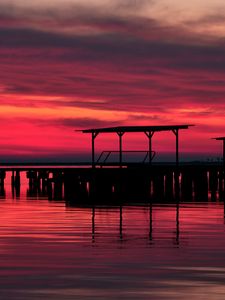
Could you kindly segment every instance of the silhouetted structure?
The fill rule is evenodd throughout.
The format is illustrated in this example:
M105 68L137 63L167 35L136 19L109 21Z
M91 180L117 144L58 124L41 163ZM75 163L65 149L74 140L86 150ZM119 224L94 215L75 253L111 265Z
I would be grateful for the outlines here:
M152 138L155 132L170 131L171 131L175 134L176 138L176 165L178 165L179 161L179 130L183 129L187 129L191 126L194 126L192 125L172 125L168 126L124 126L104 128L99 128L80 130L84 133L91 133L92 141L92 167L94 168L96 164L95 157L95 140L97 136L101 133L115 133L118 135L119 139L119 165L122 166L122 156L123 152L122 145L122 138L125 133L136 133L140 132L145 134L148 138L149 142L149 151L148 149L149 163L151 164L153 157L154 152L152 150ZM109 152L113 152L111 151L106 151Z
M10 169L0 169L1 178L0 193L4 194L4 181L5 173L11 173L12 182L12 191L18 198L20 191L20 174L25 171L27 172L28 184L27 197L48 197L49 200L64 200L70 205L122 205L128 203L137 203L161 202L194 201L214 201L218 199L223 200L224 192L224 169L222 163L218 162L216 163L186 163L180 164L178 169L175 165L167 164L128 164L123 168L113 168L109 167L103 168L82 167L70 168L43 168L18 167Z
M158 229L156 223L158 222L153 222L153 211L155 207L157 211L157 206L158 205L154 206L151 201L149 208L149 232L148 237L146 236L151 244L156 242L158 238L156 232L154 237L153 235L154 229ZM172 237L173 241L173 243L177 246L179 246L180 242L180 218L179 214L180 206L178 202L173 208L174 208L175 212L174 225L174 229L175 229ZM125 241L123 232L125 228L125 232L126 230L126 223L123 219L123 212L125 208L126 210L126 206L120 206L116 208L116 213L120 214L119 215L119 222L118 229L120 243ZM99 210L102 208L93 206L91 212L91 220L92 226L91 230L92 242L96 242L96 232L99 236L99 232L97 232L96 227L99 228L99 226L96 226L96 221L95 219L96 209ZM107 209L111 209L110 207ZM147 205L146 208L147 210Z
M224 217L225 215L225 137L217 137L212 139L218 140L223 142L223 173L222 171L220 175L221 177L220 183L222 183L219 186L220 197L223 198L224 202Z
M172 126L132 126L91 129L83 130L84 133L91 133L92 139L92 163L78 164L68 168L65 166L50 166L44 167L19 165L10 167L1 167L0 172L0 185L4 191L4 180L6 172L12 172L12 186L18 196L20 191L20 172L26 171L29 182L28 196L47 196L49 200L65 200L68 205L120 205L134 203L167 202L179 203L179 201L204 201L220 199L224 196L225 152L225 137L216 138L216 140L223 140L224 149L223 150L224 155L223 164L221 162L207 163L202 162L194 163L179 163L179 130L186 129L194 125L176 125ZM133 133L138 132L145 133L149 140L149 150L148 152L149 164L137 163L127 163L123 162L122 157L123 152L122 145L122 138L124 134L129 132ZM151 164L152 160L152 138L155 132L160 132L163 131L172 131L176 137L176 164L167 163ZM112 164L106 164L104 168L96 167L95 154L95 139L99 133L116 133L119 137L119 162Z
M217 138L213 138L213 139L221 141L223 141L223 160L224 170L225 168L225 137L215 137Z

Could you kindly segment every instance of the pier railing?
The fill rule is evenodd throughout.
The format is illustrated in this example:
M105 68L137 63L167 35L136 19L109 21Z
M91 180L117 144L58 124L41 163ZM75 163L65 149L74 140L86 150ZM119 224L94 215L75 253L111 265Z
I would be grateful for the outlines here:
M107 163L108 159L114 154L118 154L119 156L120 151L114 151L109 150L105 151L102 151L98 158L96 162L96 164L102 164L100 165ZM135 151L129 150L125 151L123 151L123 153L127 153L132 154L130 153L137 154L144 154L144 156L141 162L142 163L146 163L147 159L150 155L149 156L149 151L143 150L137 150ZM155 151L151 151L151 161L153 160L156 154L156 152Z

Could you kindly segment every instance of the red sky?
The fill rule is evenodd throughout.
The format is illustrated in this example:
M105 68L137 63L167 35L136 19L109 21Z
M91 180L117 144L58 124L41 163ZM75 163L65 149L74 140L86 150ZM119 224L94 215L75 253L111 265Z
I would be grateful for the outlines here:
M182 152L205 153L207 157L217 156L221 149L221 143L209 139L212 137L225 135L225 16L225 2L221 0L189 0L187 4L177 0L88 0L57 0L51 1L1 0L0 7L0 112L1 137L0 153L2 161L9 159L38 160L48 157L64 160L76 159L82 153L89 151L90 145L89 136L74 132L74 129L122 125L197 124L188 131L181 131L181 148ZM166 135L158 134L153 141L156 151L174 151L174 138L172 134ZM143 134L132 139L128 134L124 140L126 149L147 149L147 141ZM98 138L96 142L97 150L117 148L117 138L110 135Z

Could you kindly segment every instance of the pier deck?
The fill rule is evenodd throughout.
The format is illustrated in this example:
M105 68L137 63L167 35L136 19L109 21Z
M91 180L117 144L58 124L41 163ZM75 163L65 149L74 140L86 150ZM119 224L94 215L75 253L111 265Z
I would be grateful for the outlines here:
M166 202L183 201L212 201L224 199L224 167L222 163L199 163L184 163L179 165L166 163L156 164L125 164L121 166L114 164L99 166L95 168L88 164L72 165L28 165L0 165L0 193L4 191L4 183L7 172L11 174L11 183L17 194L19 193L21 182L20 178L21 172L25 172L28 180L28 193L31 195L45 195L52 199L64 200L71 204L101 204L105 205L131 203L147 203L150 201L162 201Z

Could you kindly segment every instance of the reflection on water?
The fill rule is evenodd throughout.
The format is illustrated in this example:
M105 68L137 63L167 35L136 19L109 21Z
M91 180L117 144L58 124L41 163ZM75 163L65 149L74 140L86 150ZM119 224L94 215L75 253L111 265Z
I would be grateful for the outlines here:
M5 191L0 200L1 221L0 232L0 278L1 282L0 291L1 299L191 299L225 299L225 235L224 212L223 204L218 202L198 203L187 203L164 205L151 204L143 206L99 207L69 207L62 201L51 201L45 197L27 195L27 184L23 184L26 176L21 178L20 194L16 195L15 191L11 189L10 178L6 178Z

